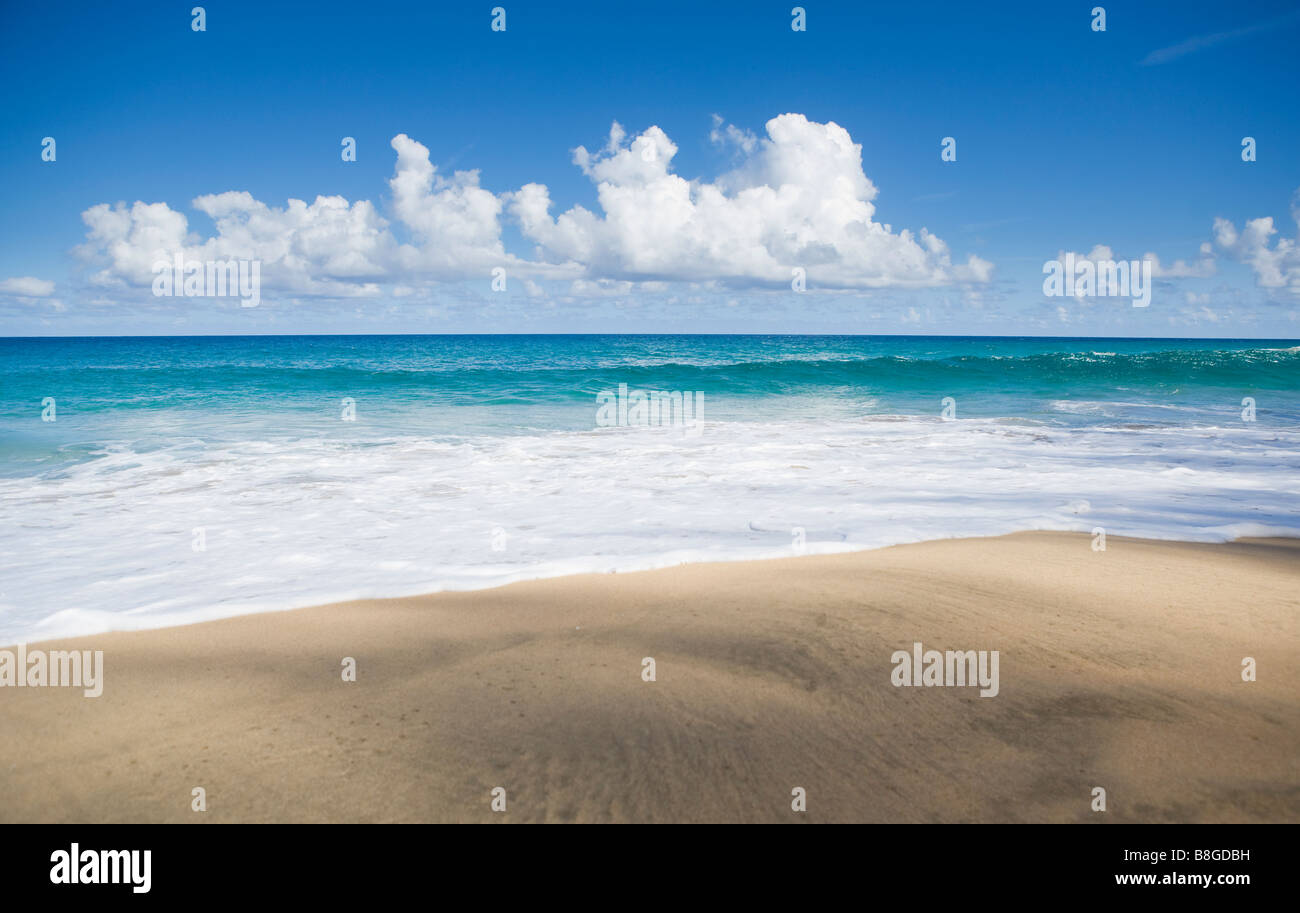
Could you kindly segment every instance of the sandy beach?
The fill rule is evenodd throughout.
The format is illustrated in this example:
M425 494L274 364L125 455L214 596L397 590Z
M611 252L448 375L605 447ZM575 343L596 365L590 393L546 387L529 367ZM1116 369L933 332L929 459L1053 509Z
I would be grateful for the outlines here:
M1256 540L1216 545L1110 538L1103 553L1083 534L1027 533L987 539L944 540L865 552L538 580L487 590L339 604L169 628L30 645L104 652L103 696L88 699L76 688L0 687L0 820L64 822L601 822L1277 822L1300 820L1300 540ZM896 687L892 656L920 642L925 649L1000 652L997 696L981 697L977 687ZM806 790L806 813L790 808L795 787ZM1094 787L1106 789L1106 812L1092 811ZM1256 661L1257 681L1241 680L1245 656ZM505 812L490 808L494 787L506 790ZM207 811L191 811L195 787L205 790ZM344 657L356 660L356 682L343 681ZM643 681L644 658L654 659L654 681Z

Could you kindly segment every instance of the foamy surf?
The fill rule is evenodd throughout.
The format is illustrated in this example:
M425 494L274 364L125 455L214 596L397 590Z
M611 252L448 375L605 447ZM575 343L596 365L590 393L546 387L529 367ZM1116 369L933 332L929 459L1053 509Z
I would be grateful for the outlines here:
M1211 541L1247 536L1300 534L1300 396L1280 382L1277 361L1296 357L1276 352L1254 387L1198 386L1199 372L1171 375L1171 365L1218 360L1227 372L1250 371L1258 352L1129 353L1130 367L1158 362L1149 390L1137 389L1132 371L1108 390L1089 374L1039 390L1050 356L1040 352L998 355L1007 372L991 382L989 342L816 340L813 361L756 368L753 339L653 338L660 364L630 343L508 341L466 363L467 370L517 352L524 381L502 371L469 387L444 351L425 375L412 368L411 341L370 340L367 355L318 356L323 374L297 370L279 401L266 388L286 380L263 350L267 374L246 367L239 340L200 355L229 385L222 397L196 393L194 366L173 364L174 378L155 366L185 361L161 341L135 341L149 370L119 367L110 397L97 379L36 359L13 374L24 403L47 386L67 404L57 423L42 426L36 411L5 407L3 427L25 442L1 460L0 643L172 625L341 600L487 587L539 577L642 570L686 562L741 560L875 548L924 540L1034 530L1105 530L1108 535ZM597 427L597 393L635 372L669 379L646 389L705 389L703 420L692 427ZM875 372L850 358L918 361L893 386L844 382L856 372ZM370 387L355 364L342 374L330 358L375 363ZM1260 404L1255 422L1241 417L1243 388ZM338 404L345 394L356 403L355 421L341 421ZM396 358L405 366L397 382L383 373ZM863 345L893 346L892 354L857 352ZM513 405L476 406L475 395ZM943 390L955 414L943 415Z

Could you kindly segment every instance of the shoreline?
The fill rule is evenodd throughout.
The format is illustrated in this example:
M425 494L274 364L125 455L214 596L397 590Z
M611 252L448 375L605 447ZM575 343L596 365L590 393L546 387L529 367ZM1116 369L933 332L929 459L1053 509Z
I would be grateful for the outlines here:
M1300 538L1200 543L1108 537L1106 552L1093 552L1085 533L1029 532L989 538L937 540L861 551L534 579L492 588L262 612L185 625L39 642L67 649L104 650L103 695L86 699L77 688L0 687L0 728L19 735L0 744L0 821L1300 821L1299 611ZM901 687L891 684L892 655L917 643L943 651L1000 651L1000 690L983 698L971 687ZM806 788L807 812L790 810L793 787ZM507 789L507 811L492 812L490 790ZM1107 811L1091 810L1093 788L1107 789ZM208 811L191 811L192 789L204 788ZM1257 662L1257 681L1241 681L1242 658ZM346 657L355 659L356 682L341 680ZM655 681L642 680L646 657L655 659Z
M535 575L525 570L509 579L476 587L452 587L386 595L351 595L275 607L236 607L227 612L217 608L192 609L188 614L197 617L157 625L149 624L139 627L114 627L91 633L57 633L18 641L0 642L0 650L12 650L21 645L30 646L114 634L130 634L190 627L255 615L273 615L353 603L427 598L447 594L480 593L528 583L592 576L641 574L689 566L724 566L842 555L853 555L944 542L986 541L1021 535L1067 535L1087 538L1089 534L1081 531L1039 528L985 536L952 536L870 546L819 549L827 543L811 543L806 552L798 554L762 554L714 559L676 559L670 554L647 559L645 564L626 569L586 570L563 569ZM1108 534L1107 540L1214 546L1294 541L1300 549L1300 529L1292 531L1268 526L1268 533L1223 540L1132 537Z

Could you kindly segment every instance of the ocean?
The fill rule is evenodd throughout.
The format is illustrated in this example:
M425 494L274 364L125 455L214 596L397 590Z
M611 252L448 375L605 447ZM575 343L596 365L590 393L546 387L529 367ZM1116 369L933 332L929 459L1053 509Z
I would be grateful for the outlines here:
M489 336L314 336L0 339L0 644L167 625L341 600L473 588L568 573L628 571L694 561L749 559L863 549L930 539L1044 529L1201 541L1300 533L1300 343L1294 340L1214 340L939 337L493 335ZM1080 561L1098 556L1083 543Z

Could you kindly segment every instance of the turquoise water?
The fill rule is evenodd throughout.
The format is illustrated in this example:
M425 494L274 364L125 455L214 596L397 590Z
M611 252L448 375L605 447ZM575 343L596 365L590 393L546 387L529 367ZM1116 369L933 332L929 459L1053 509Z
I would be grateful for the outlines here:
M476 586L578 570L622 570L676 562L862 548L928 538L1052 528L1209 540L1300 529L1300 345L1293 340L1155 340L919 337L673 336L293 336L0 340L0 503L3 509L0 641L160 624L344 598ZM689 426L602 422L596 397L624 389L684 393L697 405ZM1244 399L1254 400L1254 421L1243 421Z
M704 391L714 420L743 420L759 405L771 415L937 414L942 396L955 397L963 416L1019 416L1052 422L1083 422L1088 417L1053 406L1060 400L1126 402L1113 410L1139 418L1175 420L1150 410L1176 411L1180 420L1232 417L1244 396L1254 396L1269 416L1289 422L1300 417L1300 346L1289 340L1155 340L917 337L662 336L289 336L271 337L0 339L5 394L0 404L0 455L5 473L39 470L61 459L76 458L115 428L165 436L171 431L240 436L255 432L275 436L345 431L327 422L345 395L362 403L362 428L383 432L421 432L450 439L482 433L507 434L590 428L592 396L619 383L646 389ZM56 398L57 427L34 426L31 420L47 395Z

